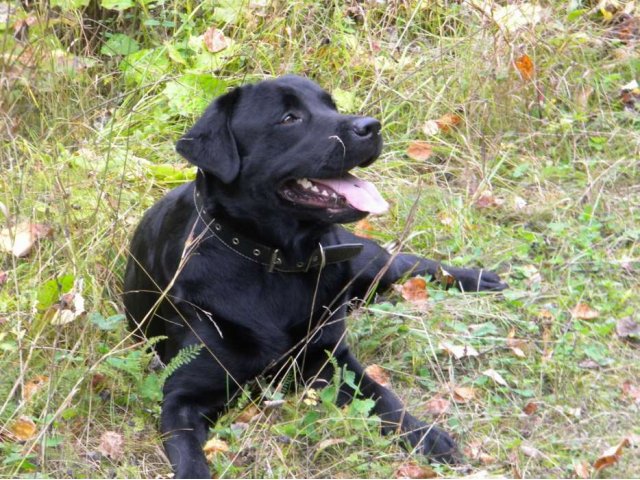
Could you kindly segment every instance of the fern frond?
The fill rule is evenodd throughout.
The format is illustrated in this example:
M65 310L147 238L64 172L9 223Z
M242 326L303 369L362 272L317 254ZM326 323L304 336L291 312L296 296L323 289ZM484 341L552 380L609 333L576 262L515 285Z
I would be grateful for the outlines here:
M179 350L177 354L172 358L160 375L160 380L162 385L175 371L186 365L196 358L203 347L203 344L192 344L194 345L189 345Z

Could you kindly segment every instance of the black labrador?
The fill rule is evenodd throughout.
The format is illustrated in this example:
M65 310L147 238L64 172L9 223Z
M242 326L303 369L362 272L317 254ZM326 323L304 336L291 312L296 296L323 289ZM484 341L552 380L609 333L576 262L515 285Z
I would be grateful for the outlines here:
M124 302L131 326L149 336L167 336L156 348L166 364L185 346L203 345L196 358L173 373L165 383L161 419L166 451L177 477L210 477L210 472L202 448L210 426L244 384L259 376L275 375L293 367L304 384L319 387L332 380L335 366L355 372L358 389L342 384L337 402L345 403L355 396L372 398L384 432L399 431L409 445L439 462L454 462L457 456L456 444L448 434L411 416L394 394L371 379L350 352L345 340L345 319L350 300L364 297L372 284L382 290L409 273L417 275L434 275L441 264L405 253L393 257L373 241L357 237L340 226L386 210L387 204L372 184L350 174L351 169L369 166L382 152L381 124L372 118L339 114L331 96L311 81L293 75L241 87L215 100L188 133L177 142L177 151L198 168L196 180L171 191L145 214L133 237L124 283ZM495 273L478 270L446 267L464 291L501 290L506 286Z

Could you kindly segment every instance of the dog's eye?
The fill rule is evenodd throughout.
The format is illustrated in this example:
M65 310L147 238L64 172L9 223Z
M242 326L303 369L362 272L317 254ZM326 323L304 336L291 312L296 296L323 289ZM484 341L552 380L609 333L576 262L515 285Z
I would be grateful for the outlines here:
M288 113L281 119L280 123L284 125L289 125L295 123L300 120L299 118L294 115L290 113Z

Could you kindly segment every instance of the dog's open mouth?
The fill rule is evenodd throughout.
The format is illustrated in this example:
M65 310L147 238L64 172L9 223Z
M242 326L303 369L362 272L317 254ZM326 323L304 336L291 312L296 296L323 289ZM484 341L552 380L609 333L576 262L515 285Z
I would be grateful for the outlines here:
M319 179L309 178L293 179L285 182L279 191L282 197L291 202L303 206L333 210L339 210L350 208L373 214L382 214L388 210L388 204L382 197L376 188L372 183L362 180L350 174L346 174L342 177L331 179Z

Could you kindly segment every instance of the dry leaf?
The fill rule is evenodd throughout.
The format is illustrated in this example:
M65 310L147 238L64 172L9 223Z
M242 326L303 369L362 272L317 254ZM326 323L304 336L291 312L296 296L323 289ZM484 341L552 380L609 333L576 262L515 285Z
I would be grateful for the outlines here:
M628 13L621 13L623 14L616 15L613 21L614 25L611 29L610 35L622 42L624 44L636 44L640 39L640 18L634 16Z
M591 468L586 461L576 462L574 461L573 467L577 477L583 479L587 479L591 478Z
M210 27L203 35L203 41L205 46L208 51L212 53L216 53L225 49L229 46L229 42L224 35L222 31L214 27Z
M425 412L432 415L440 415L446 413L450 407L451 402L439 395L437 395L425 404Z
M97 450L103 455L115 461L117 461L121 459L124 453L124 439L121 434L113 431L105 431L100 438L100 443Z
M438 474L434 470L427 466L422 466L411 463L400 466L395 473L395 478L420 479L424 479L437 478Z
M440 129L436 120L429 120L427 121L426 121L422 128L423 133L427 136L433 136L439 133Z
M22 415L14 422L10 425L9 431L20 441L26 441L30 439L35 436L37 428L35 423L28 416Z
M526 456L530 458L537 459L542 457L543 455L541 451L534 447L529 445L524 444L520 446L520 448L521 452Z
M406 154L412 159L420 161L424 161L431 157L433 150L432 145L426 142L420 141L414 141L407 147Z
M60 308L58 308L51 320L52 325L63 325L73 321L86 313L84 306L85 304L84 299L79 293L68 293L61 296Z
M39 375L26 382L24 386L23 393L23 400L28 401L49 381L49 377L43 375Z
M386 370L376 364L372 364L365 368L365 373L373 380L377 383L385 387L391 387L390 376Z
M229 451L229 447L226 442L218 438L215 437L208 440L204 445L203 450L208 461L212 461L215 456L221 453L225 453Z
M538 402L530 401L524 406L523 410L526 415L532 415L536 413L539 407L539 406Z
M472 459L478 459L479 455L482 450L482 442L480 441L473 441L468 444L464 449L464 454L468 457Z
M471 387L454 387L453 392L453 400L458 403L467 403L475 397L475 389Z
M9 228L5 228L0 231L0 250L10 253L17 257L23 257L28 255L37 241L42 238L51 236L53 229L49 226L42 224L35 224L27 222L23 222L13 227Z
M624 318L620 319L616 322L616 332L617 336L621 338L626 339L634 337L640 337L640 325L629 317Z
M599 317L599 311L595 310L585 303L578 303L570 312L573 318L581 319L586 320L592 320Z
M262 402L262 403L264 407L265 411L271 411L279 409L285 404L285 400L283 399L278 399L276 400L266 400Z
M478 441L470 443L464 450L465 455L470 458L474 460L478 460L485 465L495 463L496 459L490 455L485 452L482 447L482 442Z
M474 347L465 345L454 345L447 342L441 342L440 345L441 348L451 355L453 355L456 359L460 359L466 357L474 357L480 355Z
M421 304L427 301L429 297L426 287L427 285L424 279L419 277L415 277L408 280L402 285L401 290L402 297L407 301L417 304Z
M340 444L344 443L347 441L345 439L335 438L329 438L331 439L326 439L319 442L316 447L316 453L317 453L324 450L329 447Z
M496 370L492 369L488 369L481 373L484 375L490 378L498 384L503 386L508 387L507 383L504 379Z
M543 308L538 312L538 316L542 319L545 320L552 320L555 318L554 317L553 313L548 310Z
M459 115L452 113L448 113L436 120L437 127L444 132L447 133L454 127L461 123L462 119Z
M529 56L525 54L516 59L514 63L521 76L524 81L529 81L533 79L535 71L535 68L533 62Z
M491 18L503 30L511 33L517 30L531 25L535 25L549 16L549 9L528 2L524 2L516 4L509 4L493 8L495 4L487 4L478 0L472 0L473 4L481 8L485 14Z
M435 279L441 286L445 288L449 288L455 285L457 280L451 273L447 271L439 265L437 270L435 274Z
M601 365L595 361L591 359L586 359L578 363L578 367L585 369L598 369L602 366Z
M622 454L624 447L628 447L630 443L628 438L625 438L615 446L608 449L601 455L598 458L594 463L593 467L597 470L600 470L614 464L618 461Z
M517 356L521 358L525 358L526 356L525 350L527 349L528 345L525 340L513 338L515 337L515 330L516 329L512 328L507 336L506 343L508 348Z
M354 230L354 234L360 237L365 238L372 239L373 237L370 233L374 231L374 229L370 222L366 218L359 221L355 224Z
M483 209L497 207L501 206L504 202L504 200L499 198L495 197L491 191L485 189L479 196L476 200L474 204L476 208Z
M631 381L627 380L622 385L622 389L623 395L633 399L635 403L640 404L640 387L631 383Z
M259 408L255 403L251 403L245 407L236 418L235 421L241 423L248 423L254 418L261 413Z
M514 210L522 210L526 208L527 206L527 200L522 197L515 195L512 200Z
M437 217L441 224L445 226L449 226L453 224L453 218L446 213L442 212L437 215Z

